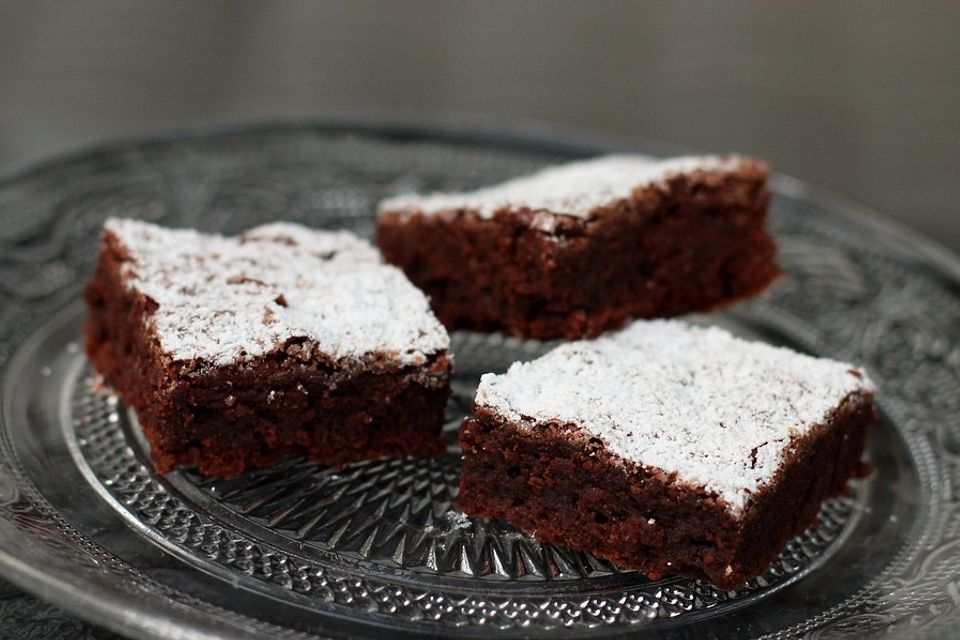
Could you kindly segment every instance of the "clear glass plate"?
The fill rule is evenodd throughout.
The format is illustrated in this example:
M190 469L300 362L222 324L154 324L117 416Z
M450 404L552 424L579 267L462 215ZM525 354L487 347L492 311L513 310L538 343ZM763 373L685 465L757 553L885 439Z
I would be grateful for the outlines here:
M379 198L406 190L459 189L490 183L551 163L609 150L599 143L474 131L370 125L307 125L237 130L106 148L37 168L0 185L0 366L3 375L0 433L0 571L6 578L95 623L147 637L355 637L425 635L560 637L609 636L643 631L665 637L844 635L924 630L935 635L957 624L960 599L960 519L955 488L960 478L960 266L951 256L907 232L857 215L851 207L785 178L777 178L771 221L787 274L765 298L695 321L721 324L743 335L864 364L880 385L882 418L868 443L875 472L821 509L820 526L795 538L765 574L735 591L721 591L704 582L674 577L656 581L573 550L539 544L505 524L466 517L453 507L460 469L455 430L468 410L479 375L543 353L550 344L472 333L453 334L457 368L446 428L451 443L441 459L368 462L334 470L296 460L229 480L204 480L187 469L160 478L152 473L134 414L100 391L82 353L82 286L93 270L99 226L108 215L135 216L167 224L230 233L276 218L373 235L373 209Z

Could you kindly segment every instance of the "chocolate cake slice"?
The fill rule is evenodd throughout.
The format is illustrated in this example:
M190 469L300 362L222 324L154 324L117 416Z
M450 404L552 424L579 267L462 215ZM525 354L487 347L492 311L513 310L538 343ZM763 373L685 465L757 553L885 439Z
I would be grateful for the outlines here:
M501 330L513 335L543 339L589 337L623 325L630 318L668 317L718 307L762 292L780 273L775 261L776 245L765 229L769 196L767 167L758 160L737 156L686 157L657 161L643 156L615 155L556 167L474 192L400 196L385 200L379 206L378 241L386 260L399 266L428 294L439 319L450 329Z
M868 427L874 419L874 388L864 371L847 364L735 338L721 329L692 327L677 321L638 321L620 332L591 341L567 343L531 363L514 363L504 375L484 374L476 396L474 417L464 422L460 434L464 460L459 502L466 513L509 521L542 541L588 550L621 566L641 570L653 579L671 573L706 579L723 588L733 588L764 571L790 538L815 521L822 500L844 491L847 480L867 469L861 462Z
M235 238L164 228L134 220L110 219L105 224L97 272L85 292L90 314L85 351L96 369L137 412L158 473L166 473L180 465L195 465L202 474L230 476L254 466L266 466L292 453L331 465L371 458L438 454L444 448L440 433L449 386L448 334L429 309L427 298L396 268L382 263L376 249L350 233L317 231L285 222L261 226Z

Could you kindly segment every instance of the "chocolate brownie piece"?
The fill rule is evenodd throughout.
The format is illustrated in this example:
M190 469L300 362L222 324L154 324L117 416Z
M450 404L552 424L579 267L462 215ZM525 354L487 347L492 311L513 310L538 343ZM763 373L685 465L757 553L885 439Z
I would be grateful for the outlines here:
M850 365L739 339L720 329L692 327L676 321L638 321L620 332L591 341L567 343L531 363L514 363L504 375L484 375L476 396L475 416L464 423L459 434L464 456L459 506L469 514L507 520L541 540L587 550L627 568L637 568L653 579L671 573L704 578L723 588L733 588L764 571L790 538L815 521L821 501L845 490L847 480L867 469L861 459L868 427L874 418L874 387L864 372Z
M403 268L412 281L427 293L440 320L450 329L501 330L514 335L543 339L588 337L616 327L633 317L666 317L706 310L760 293L781 273L775 263L776 245L764 229L769 197L766 166L758 160L736 156L687 157L657 162L642 156L618 155L564 165L471 193L400 196L383 201L378 210L378 241L386 260Z
M129 405L136 409L158 473L166 473L180 465L195 465L202 474L230 476L294 453L331 466L368 458L438 454L444 448L440 433L449 386L448 334L429 309L428 301L397 268L382 263L374 247L347 232L322 232L287 223L268 224L233 238L163 228L134 220L109 219L104 226L98 270L85 292L90 314L85 351L96 369Z

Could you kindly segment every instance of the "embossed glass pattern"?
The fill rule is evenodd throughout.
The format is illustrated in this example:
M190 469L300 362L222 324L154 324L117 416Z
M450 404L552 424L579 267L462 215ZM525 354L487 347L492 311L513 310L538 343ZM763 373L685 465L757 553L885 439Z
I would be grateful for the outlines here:
M334 470L295 460L229 480L204 480L188 470L157 478L148 464L134 414L98 389L81 349L84 312L78 296L96 258L98 226L111 214L228 233L279 218L373 235L373 208L381 197L412 189L470 189L558 161L602 152L598 145L470 132L363 126L306 126L247 130L113 147L39 168L0 185L0 365L3 375L0 439L0 568L11 579L100 624L169 639L187 630L225 637L327 637L417 633L448 635L606 636L645 630L665 637L847 635L921 629L933 633L957 623L960 517L954 488L960 479L960 265L923 241L844 212L846 207L786 179L778 180L771 221L787 275L764 298L698 321L718 322L743 335L864 364L880 387L883 418L869 440L875 473L821 508L820 527L795 538L765 574L734 592L721 591L704 582L673 578L653 582L584 553L538 543L504 524L466 517L453 508L460 466L455 434L481 374L545 352L550 344L464 332L452 336L457 368L446 428L451 443L441 459L368 462Z

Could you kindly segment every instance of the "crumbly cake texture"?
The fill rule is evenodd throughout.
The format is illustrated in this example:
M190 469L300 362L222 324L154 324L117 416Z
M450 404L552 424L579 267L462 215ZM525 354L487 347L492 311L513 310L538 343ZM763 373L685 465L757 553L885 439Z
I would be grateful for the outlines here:
M709 309L760 293L780 274L774 260L776 247L764 228L769 198L767 167L758 160L734 155L686 157L658 161L642 156L616 155L554 167L474 192L400 196L383 201L378 208L378 241L386 259L404 269L409 277L430 295L435 311L448 328L499 330L526 337L570 339L597 335L634 317L666 317Z
M465 457L460 500L467 513L507 519L546 541L580 547L655 577L671 572L708 578L720 587L734 587L767 568L789 538L813 522L821 501L844 490L848 479L864 470L861 460L867 429L874 416L874 386L865 372L851 365L736 338L722 329L694 327L677 321L638 321L619 332L594 340L564 344L534 362L513 364L505 374L483 376L476 396L475 415L460 430Z
M233 238L187 230L168 229L136 220L110 219L105 223L98 269L85 294L90 311L86 348L92 364L137 412L159 472L191 464L207 475L234 475L249 467L268 465L288 454L304 454L317 461L334 465L374 457L435 454L443 450L440 433L451 365L448 334L430 310L426 297L396 268L382 263L375 248L350 233L318 231L290 223L267 224Z

